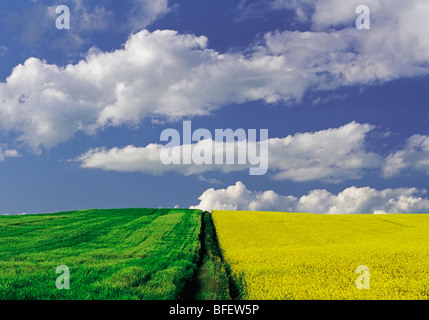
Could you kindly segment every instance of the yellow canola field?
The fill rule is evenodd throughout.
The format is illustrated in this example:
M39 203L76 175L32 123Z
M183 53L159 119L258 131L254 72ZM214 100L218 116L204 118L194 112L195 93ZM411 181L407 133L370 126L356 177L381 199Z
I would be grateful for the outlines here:
M212 216L225 262L231 268L231 272L243 299L260 300L308 300L336 300L343 299L352 300L429 299L429 215L398 214L390 215L324 215L293 213L220 211L213 211ZM367 266L370 272L356 272L358 266Z

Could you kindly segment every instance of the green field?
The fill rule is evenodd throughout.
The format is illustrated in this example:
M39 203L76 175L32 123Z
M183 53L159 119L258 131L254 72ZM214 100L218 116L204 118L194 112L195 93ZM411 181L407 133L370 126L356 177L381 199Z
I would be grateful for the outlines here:
M198 210L130 209L90 210L41 215L9 216L0 217L0 299L157 299L177 299L187 294L184 289L192 280L197 270L197 264L200 258L200 238L202 212ZM61 265L66 265L70 271L70 289L58 290L56 286L56 268Z

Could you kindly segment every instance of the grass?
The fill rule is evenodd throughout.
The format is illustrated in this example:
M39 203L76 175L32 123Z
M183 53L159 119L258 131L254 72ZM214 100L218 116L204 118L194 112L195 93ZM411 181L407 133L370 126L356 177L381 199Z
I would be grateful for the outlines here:
M198 300L230 300L229 286L229 282L221 256L213 223L209 212L203 212L203 227L204 229L202 241L203 251L203 258L201 267L199 268L198 277L198 281L199 287L195 298Z
M243 299L270 300L280 299L285 300L293 299L300 300L312 299L316 300L369 299L379 300L400 299L429 299L429 219L429 215L320 215L293 213L212 211L212 214L222 253ZM360 274L356 274L356 267L366 265L370 271L370 289L357 290L356 282Z
M151 300L166 299L170 300L180 298L183 294L186 286L196 274L200 251L200 236L202 212L198 210L139 209L119 209L115 210L88 210L53 214L0 217L0 299L11 299L15 300L28 299L98 299L140 299ZM58 290L55 285L58 275L54 272L59 265L67 265L70 270L70 290Z

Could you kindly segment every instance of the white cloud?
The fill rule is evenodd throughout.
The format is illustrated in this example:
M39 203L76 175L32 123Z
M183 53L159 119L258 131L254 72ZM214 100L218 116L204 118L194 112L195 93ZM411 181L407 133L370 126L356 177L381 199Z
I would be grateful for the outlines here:
M170 11L168 0L133 0L134 6L132 11L130 12L128 22L130 26L132 31L137 31L145 28L156 20L164 15Z
M106 171L129 172L141 172L155 175L164 174L170 172L175 172L186 176L197 175L202 180L209 180L200 175L207 172L217 171L224 172L241 171L249 168L244 165L220 165L210 164L204 165L185 164L175 165L177 164L166 165L161 162L161 150L165 147L160 144L151 144L145 147L127 146L123 148L114 148L107 150L104 148L98 148L90 150L86 153L73 160L81 163L81 168L92 169L100 169ZM192 145L192 151L197 148L202 149L208 145L214 148L215 143L211 140L204 140ZM167 148L164 150L170 150L181 153L183 152L183 146L179 146L172 148ZM216 180L211 180L213 183Z
M242 182L237 182L236 184L225 189L220 189L216 190L212 188L207 190L199 197L200 203L199 205L190 207L193 209L212 210L261 210L274 211L281 207L285 211L293 211L296 202L296 198L291 196L281 196L272 191L258 192L249 191Z
M299 198L294 196L288 196L280 195L273 191L251 191L241 182L237 182L236 184L225 189L220 189L216 190L212 188L205 191L199 198L200 203L190 208L206 210L234 210L267 211L294 212L338 214L367 213L372 213L376 214L385 213L429 213L429 199L420 197L427 191L413 188L405 189L405 188L378 190L368 187L362 188L352 187L348 188L336 195L331 193L326 190L314 190Z
M365 2L371 10L371 30L356 30L355 21L358 15L354 11L363 2L358 0L345 1L339 0L310 0L302 1L276 0L270 1L272 8L279 9L286 8L295 10L300 19L309 20L312 30L307 32L293 31L275 32L266 35L267 49L267 54L277 54L286 58L285 64L290 66L291 70L300 70L304 74L297 78L305 82L306 88L335 88L346 85L361 84L389 81L396 78L413 76L428 73L429 49L429 41L427 37L429 30L429 25L424 22L429 13L429 3L424 0L413 0L404 2L400 0L370 0Z
M189 86L188 75L191 80L193 76L189 71L204 61L210 61L213 52L205 51L206 38L187 35L180 35L172 31L159 31L152 33L143 31L131 36L124 49L109 53L103 53L92 49L84 60L77 64L64 67L49 64L36 58L30 58L24 64L16 66L6 82L0 83L0 127L6 131L13 131L19 134L19 139L36 149L41 145L49 147L68 140L79 130L91 131L106 125L119 125L125 123L136 123L149 114L159 114L172 117L176 116L206 114L209 107L200 102L201 97L190 91L191 101L186 98L186 89L181 93L180 85Z
M376 153L365 152L365 140L366 136L374 127L370 125L353 122L339 128L324 130L312 133L300 133L280 139L271 139L269 145L269 168L274 174L274 178L278 180L306 181L313 180L321 180L335 182L341 181L347 179L359 179L365 169L378 168L381 163L381 158Z
M427 175L429 175L429 136L419 135L415 135L408 139L404 148L404 149L391 154L387 157L383 166L383 174L386 179L397 175L402 171L406 169L410 169L422 172Z
M278 100L278 94L267 84L272 81L266 76L273 72L277 73L283 58L273 57L253 57L247 58L238 54L220 54L207 48L207 38L190 35L181 35L173 31L156 31L152 33L144 30L130 37L123 49L108 53L91 50L85 59L77 64L64 67L49 64L36 58L30 58L23 64L16 67L6 81L0 84L0 125L3 130L17 132L20 140L24 141L34 148L41 146L50 147L72 138L75 132L80 131L92 132L109 125L136 124L149 115L155 115L176 119L186 116L207 115L213 107L233 102L241 103L248 100L263 99L270 103Z
M303 94L303 88L291 73L284 76L281 70L285 57L255 55L248 57L238 54L220 54L207 48L207 38L190 35L180 35L176 32L166 30L152 32L142 31L130 37L123 49L108 53L91 50L85 60L75 65L69 65L64 68L49 64L36 58L30 58L22 65L17 66L4 83L0 83L0 125L4 130L17 132L20 140L24 141L34 148L41 146L50 147L72 138L75 132L80 130L91 132L109 125L118 125L129 123L136 125L145 117L155 115L176 119L186 116L207 115L214 107L234 102L241 103L246 101L263 99L267 102L273 102ZM281 95L276 91L281 88Z
M0 84L0 128L8 132L13 131L19 135L19 139L36 149L42 145L48 148L71 139L78 130L92 133L106 126L128 124L137 125L146 117L158 116L176 120L186 116L197 116L206 115L216 108L233 103L260 100L270 103L288 103L299 102L308 90L335 89L342 86L377 83L404 77L410 77L429 73L429 24L425 23L429 10L429 3L423 0L401 1L370 1L369 5L373 10L372 30L357 30L353 27L356 3L337 0L305 1L306 7L300 7L296 1L292 3L309 14L313 29L308 32L278 31L266 34L263 43L242 53L229 53L223 54L207 48L208 38L164 30L150 33L144 30L131 36L122 49L111 52L90 51L86 58L75 65L60 67L32 58L15 68L7 80ZM164 14L168 7L166 1L147 1L141 4L142 12L148 7L155 17ZM342 14L333 14L331 9L338 6ZM350 28L341 25L351 19ZM332 29L332 24L339 29Z
M324 130L312 133L300 133L282 138L273 138L268 140L268 159L261 158L261 163L242 165L163 165L160 160L160 152L164 146L157 144L152 144L146 147L128 146L122 149L114 148L110 150L102 149L93 149L76 159L83 168L101 169L108 171L133 172L137 171L152 174L160 174L168 172L175 172L185 175L200 175L206 172L219 171L224 173L247 170L251 167L264 167L264 163L268 163L269 174L276 180L284 180L301 181L320 180L334 182L360 178L364 170L374 168L379 168L382 161L378 155L366 152L364 145L366 134L374 128L367 124L360 124L353 122L339 128ZM192 144L192 150L201 150L208 146L212 151L211 163L214 163L215 150L223 150L224 155L226 150L216 148L213 140L203 140ZM235 153L246 151L246 140L236 145ZM169 150L177 150L180 154L184 150L182 145ZM259 151L261 146L259 142L254 148Z
M16 158L21 156L17 150L4 148L5 147L0 147L0 161L3 161L7 158Z

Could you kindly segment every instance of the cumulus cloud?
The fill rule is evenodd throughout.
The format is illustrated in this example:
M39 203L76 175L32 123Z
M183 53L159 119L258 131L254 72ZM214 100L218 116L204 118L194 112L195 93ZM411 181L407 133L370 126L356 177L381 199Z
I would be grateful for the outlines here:
M199 102L202 96L190 91L191 101L186 98L186 89L181 93L180 85L193 87L187 78L193 79L191 69L211 59L212 52L205 50L207 38L188 35L179 35L173 31L157 31L153 33L142 31L131 36L124 48L110 53L105 53L95 50L89 52L86 59L77 64L64 67L49 64L36 58L29 58L25 63L15 67L10 76L0 86L0 127L6 131L14 131L19 135L19 139L36 149L41 145L48 148L70 139L78 131L92 132L107 125L117 125L125 123L136 123L149 114L161 114L167 116L174 116L206 114L209 107Z
M6 81L0 84L0 127L7 132L13 131L19 135L19 139L36 149L43 145L48 148L71 139L78 130L92 133L107 126L127 124L137 125L146 117L158 116L176 120L186 116L200 116L209 114L212 110L229 104L260 100L270 103L290 103L299 102L308 90L324 90L353 85L378 83L404 77L410 77L429 73L429 24L425 23L429 10L429 3L424 0L400 1L371 0L368 4L373 10L373 28L369 30L358 30L353 26L355 18L355 1L325 0L315 1L305 1L306 8L293 1L293 7L300 8L308 15L312 26L310 31L277 31L266 34L262 43L243 52L229 52L224 54L208 48L207 37L182 34L169 30L150 32L143 30L130 36L124 47L113 52L103 52L93 49L77 64L60 67L32 57L16 67ZM153 17L161 15L168 9L166 1L145 0L141 7L143 12L153 12ZM276 6L281 6L282 1L276 1ZM141 21L152 21L148 18Z
M346 179L359 179L364 170L379 167L381 163L381 159L379 155L365 151L365 140L366 136L374 127L368 124L361 124L353 122L339 128L324 130L316 132L300 133L284 138L271 139L269 145L269 167L274 174L274 178L278 180L306 181L313 180L320 180L333 182L337 182Z
M260 211L264 210L269 211L275 211L282 207L281 211L293 211L297 200L294 196L283 196L279 195L273 191L255 192L248 190L242 182L237 182L234 186L230 186L225 189L220 189L216 190L212 188L205 191L199 198L201 204L194 206L190 209L198 209L210 211L213 210L249 210Z
M378 190L368 187L361 188L353 187L348 188L337 194L333 194L325 190L314 190L299 198L294 196L280 195L273 191L251 191L241 182L237 182L236 184L225 189L220 189L216 190L212 188L205 191L198 199L200 204L190 207L194 209L200 209L209 211L214 210L239 210L262 211L299 212L311 213L334 214L371 213L371 214L392 213L425 213L429 212L429 199L421 197L427 190L418 190L414 188L405 188Z
M207 115L213 108L233 102L242 103L246 101L263 99L267 102L275 102L283 97L296 95L298 81L289 73L278 83L277 76L283 77L281 71L284 58L275 56L262 56L256 55L248 57L238 54L220 54L213 50L207 49L207 38L190 35L181 35L174 31L156 31L152 33L145 30L131 36L122 49L107 53L91 50L85 59L77 64L64 67L49 64L36 58L30 58L23 64L16 67L4 83L0 83L0 126L7 131L13 131L19 134L19 138L34 148L41 146L49 147L68 140L78 131L92 132L109 125L120 125L126 123L138 124L140 120L148 116L158 115L174 119L186 116ZM281 88L281 94L277 93L276 88Z
M108 125L137 124L145 117L156 115L177 119L186 116L207 115L214 107L233 102L242 103L248 100L263 99L269 102L277 101L278 96L270 85L269 73L277 73L283 59L276 57L245 57L239 54L221 54L207 48L207 38L190 35L181 35L174 31L169 30L150 32L144 30L131 36L122 49L107 53L91 50L85 59L77 64L64 67L49 64L36 58L30 58L25 63L15 67L11 75L0 86L0 126L6 131L13 131L19 134L19 139L36 148L42 145L48 148L72 138L76 131L93 132ZM283 91L287 94L292 94L293 88L287 89L286 85Z
M429 137L422 135L415 135L407 140L405 147L401 150L391 154L387 157L383 166L383 174L386 179L397 175L404 170L409 169L421 172L429 176Z
M76 159L83 168L101 169L108 171L131 172L141 172L155 174L160 174L168 172L175 172L185 175L199 175L206 172L217 171L225 173L236 171L242 171L258 167L263 168L267 163L270 176L274 179L279 180L305 181L318 180L333 182L360 178L364 170L378 168L383 160L376 154L365 151L365 135L373 129L371 125L352 122L342 127L314 132L300 133L282 138L276 138L268 139L267 143L268 153L262 152L258 161L248 161L240 165L237 160L242 156L248 160L251 146L256 151L264 150L260 142L256 143L246 140L234 143L235 164L214 165L216 152L222 152L222 159L226 158L228 147L224 148L211 139L201 140L193 144L190 149L192 153L200 155L201 151L209 150L209 160L202 164L189 164L165 165L160 161L160 156L163 146L159 144L151 144L146 147L128 146L122 149L116 148L108 150L101 148L93 149ZM166 147L167 153L183 154L183 145L170 148Z

